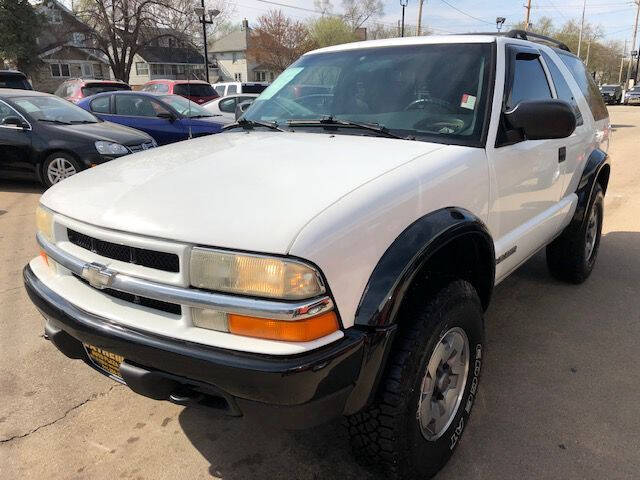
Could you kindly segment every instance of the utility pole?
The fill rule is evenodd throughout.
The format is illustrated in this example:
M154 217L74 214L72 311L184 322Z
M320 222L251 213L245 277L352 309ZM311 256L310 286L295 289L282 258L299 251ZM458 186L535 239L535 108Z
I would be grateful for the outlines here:
M590 54L591 39L590 37L588 43L587 54L585 64L586 67L588 67L589 60Z
M422 16L423 4L424 0L418 0L418 9L417 30L417 36L421 36L421 30Z
M525 7L526 11L525 22L525 30L526 32L529 28L530 18L531 4L531 0L527 0L527 6Z
M619 74L618 84L621 85L621 81L623 68L624 59L626 56L627 41L625 38L625 45L621 59L620 69Z
M638 18L640 14L640 0L635 0L636 5L637 5L635 21L634 28L633 38L631 48L632 49L636 47L637 32L638 24ZM631 66L632 62L630 61L628 66L625 84L625 90L628 88L629 84L631 70Z
M583 33L586 5L586 0L584 0L583 5L581 22L579 34L579 40L577 52L577 56L580 57L581 46Z

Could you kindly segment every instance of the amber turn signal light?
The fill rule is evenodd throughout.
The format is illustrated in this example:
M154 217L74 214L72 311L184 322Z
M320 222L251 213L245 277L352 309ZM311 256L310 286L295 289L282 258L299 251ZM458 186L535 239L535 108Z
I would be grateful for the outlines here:
M40 250L40 255L47 265L49 265L48 256L44 250Z
M304 342L314 340L320 338L336 331L339 329L338 321L335 312L332 311L306 319L295 321L284 321L245 316L233 314L229 314L228 319L229 332L239 335L267 339L294 342Z

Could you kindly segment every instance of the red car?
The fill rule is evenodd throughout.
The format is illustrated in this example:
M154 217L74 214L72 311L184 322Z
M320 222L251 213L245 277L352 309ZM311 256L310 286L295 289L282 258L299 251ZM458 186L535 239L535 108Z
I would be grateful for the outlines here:
M194 80L193 81L160 79L150 81L144 84L141 90L147 92L155 93L172 94L178 95L186 98L198 104L203 104L220 97L210 84L204 81Z
M63 82L54 93L55 95L77 104L81 99L100 93L114 91L131 90L131 88L127 83L116 80L95 80L75 78Z

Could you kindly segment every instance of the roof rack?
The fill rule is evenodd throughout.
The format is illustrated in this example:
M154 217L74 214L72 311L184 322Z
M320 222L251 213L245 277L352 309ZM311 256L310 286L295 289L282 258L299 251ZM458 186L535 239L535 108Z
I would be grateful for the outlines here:
M567 52L571 52L568 46L564 43L547 36L519 29L515 29L505 32L479 32L467 33L470 35L479 35L502 36L509 38L513 38L535 42L536 40L540 43L547 43Z

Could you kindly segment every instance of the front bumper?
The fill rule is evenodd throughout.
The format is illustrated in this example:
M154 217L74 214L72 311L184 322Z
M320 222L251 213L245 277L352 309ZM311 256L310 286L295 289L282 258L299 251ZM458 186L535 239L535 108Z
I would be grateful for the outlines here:
M27 265L23 272L25 287L31 299L46 320L46 333L59 350L70 358L81 359L93 366L83 346L87 343L124 357L120 372L126 384L133 390L150 398L171 400L177 403L201 403L219 408L232 415L252 417L288 428L302 428L321 423L343 414L354 413L368 402L374 389L393 335L393 328L382 331L368 331L351 328L346 330L343 338L331 344L304 354L283 357L231 351L153 334L122 326L78 308L44 285Z

